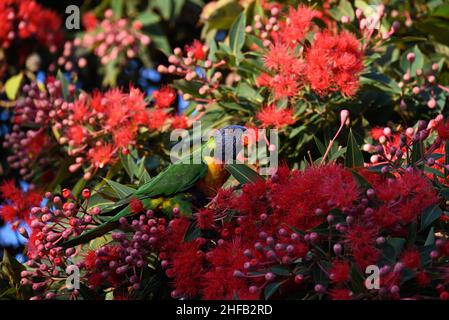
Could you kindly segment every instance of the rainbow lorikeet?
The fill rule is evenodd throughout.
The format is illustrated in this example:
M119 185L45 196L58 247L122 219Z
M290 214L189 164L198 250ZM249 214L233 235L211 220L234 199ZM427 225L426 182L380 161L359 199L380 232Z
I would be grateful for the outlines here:
M225 160L233 160L239 152L242 145L242 135L246 128L241 126L229 126L222 129L199 148L198 148L185 157L172 164L163 171L146 183L141 186L131 195L117 202L106 211L102 212L111 212L119 210L114 216L99 226L63 243L62 247L70 247L90 240L100 236L116 228L120 218L129 216L133 214L129 204L132 199L138 199L147 205L154 197L170 197L178 193L186 191L194 187L198 189L207 197L212 196L216 191L226 180L230 175L225 169ZM205 154L211 154L213 149L214 156L202 156ZM198 162L190 163L195 159L199 160ZM216 147L221 145L221 149Z

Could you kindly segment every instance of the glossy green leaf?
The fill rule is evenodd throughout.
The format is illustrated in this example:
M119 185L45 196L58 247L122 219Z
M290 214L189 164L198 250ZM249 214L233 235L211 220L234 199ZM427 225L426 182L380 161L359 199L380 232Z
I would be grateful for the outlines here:
M231 49L233 53L237 56L238 53L240 53L245 41L245 37L246 33L245 31L246 23L246 16L245 12L242 12L233 23L229 32L229 44Z
M280 282L274 282L266 285L264 291L264 298L267 300L280 288L281 284Z
M442 210L439 205L436 205L432 206L428 207L430 208L425 209L421 217L421 230L423 230L427 228L428 227L442 215Z
M345 166L350 168L363 167L364 163L363 155L359 147L351 130L349 134L347 145L346 155L345 160Z
M263 177L261 176L256 172L248 166L245 164L227 164L226 166L225 164L225 169L238 181L242 184L251 183L258 181L263 180Z

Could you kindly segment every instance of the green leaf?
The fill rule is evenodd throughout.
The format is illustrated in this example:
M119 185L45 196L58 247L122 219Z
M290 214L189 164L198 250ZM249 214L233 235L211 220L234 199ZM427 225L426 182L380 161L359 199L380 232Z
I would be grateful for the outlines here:
M152 24L145 27L145 29L146 33L150 36L152 41L156 48L160 50L163 53L168 56L171 54L171 49L170 44L163 30L159 24Z
M258 181L264 180L262 176L261 176L256 172L248 166L245 164L227 164L226 166L225 164L225 169L238 181L242 184L251 183Z
M421 230L423 230L430 226L431 224L441 216L442 212L442 210L439 205L433 205L435 206L431 206L424 210L424 211L421 217Z
M445 18L449 19L449 3L444 3L442 4L433 10L432 15L432 16Z
M411 163L414 164L416 163L423 158L424 148L423 143L420 141L416 143L412 146L411 161Z
M274 283L269 283L264 289L264 298L267 300L280 288L281 284L280 282L272 282Z
M1 266L0 271L8 277L11 284L17 284L21 281L21 277L20 275L21 271L25 270L25 267L20 263L11 255L9 253L5 248L3 251L3 259L1 263Z
M90 198L88 204L88 208L98 207L101 209L108 207L114 204L114 202L108 199L105 199L101 194L97 193L94 193Z
M356 141L352 132L352 130L350 130L347 146L345 162L345 166L350 168L363 167L364 163L363 155Z
M120 155L121 162L123 167L127 173L131 180L132 179L133 179L137 170L137 167L131 155L129 154L126 155L122 153Z
M15 100L23 79L23 73L16 74L18 75L13 76L6 81L5 85L5 89L6 95L9 100Z
M173 6L174 4L173 14L173 18L176 19L177 19L179 15L180 15L185 4L186 0L174 0Z
M290 270L285 267L279 266L274 266L271 268L271 272L277 275L282 276L290 276L291 274Z
M391 264L396 262L397 259L401 252L406 240L402 238L390 238L385 245L383 252L383 257L387 262Z
M326 148L322 142L321 142L319 138L317 138L314 134L313 138L321 155L324 156L325 152L326 152Z
M62 94L65 100L68 100L69 96L69 83L63 73L59 70L56 77L61 83L61 86Z
M159 23L160 19L160 17L154 12L150 10L146 10L148 11L143 12L136 17L136 21L137 20L141 22L143 26L151 25L152 24Z
M423 68L424 66L424 56L416 44L414 47L404 52L402 56L400 61L401 69L405 72L409 71L412 77L416 75L416 71ZM414 53L415 57L415 59L412 63L407 60L407 55L410 53Z
M246 16L245 12L242 12L233 23L229 32L229 41L230 47L235 56L236 56L240 53L245 41L245 37L246 33L245 31L246 23Z
M362 176L356 171L356 170L352 169L350 170L355 180L361 189L366 190L372 187L370 183Z
M351 279L350 284L352 291L357 294L363 292L364 288L364 278L360 271L357 267L356 265L351 265L350 274Z
M330 13L332 17L338 21L340 21L343 16L348 16L350 19L350 21L354 20L354 11L351 4L348 0L340 0L339 4L338 6L331 9L330 8Z
M157 8L160 13L165 20L170 20L171 14L173 7L173 1L171 0L152 0L151 5L153 8Z
M434 245L435 241L435 234L434 227L431 227L430 229L424 245L424 247L429 246L430 246Z
M447 165L449 164L449 141L446 141L444 149L445 151L445 157L444 164ZM445 168L444 170L444 174L446 178L449 174L449 170Z
M87 182L88 181L83 178L79 179L72 190L72 194L73 194L75 198L79 195L86 185Z
M117 18L121 18L123 9L123 0L111 0L111 8L114 13L115 17Z
M111 180L104 178L104 179L107 183L115 192L119 198L119 199L123 199L126 198L131 195L136 191L135 189Z
M429 17L429 18L416 22L416 28L428 35L431 35L437 41L444 45L449 46L449 34L447 31L449 28L449 20L438 17Z
M106 235L94 239L90 241L89 245L89 249L94 250L95 250L113 241L112 236L112 234L106 234Z

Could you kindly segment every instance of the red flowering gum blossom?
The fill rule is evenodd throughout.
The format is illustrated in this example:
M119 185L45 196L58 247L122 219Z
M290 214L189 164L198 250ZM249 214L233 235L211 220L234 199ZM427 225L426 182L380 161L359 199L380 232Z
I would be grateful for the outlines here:
M153 97L155 101L155 106L158 108L168 108L172 105L176 98L176 94L175 90L170 87L166 86L165 86L160 89L153 92Z
M298 228L304 230L315 227L324 221L326 215L317 215L318 210L325 214L332 208L342 209L346 207L351 207L359 197L360 191L350 171L338 165L332 164L329 165L313 167L301 172L295 172L287 181L277 184L272 188L271 197L271 205L279 215L286 215L281 218L287 224Z
M439 137L444 140L449 140L449 121L440 121L437 127L437 132Z
M344 31L337 35L334 35L327 31L317 33L311 47L306 53L306 77L310 84L312 89L322 96L335 92L339 92L346 96L353 96L357 91L359 84L359 75L363 68L363 53L361 49L361 44L355 36L348 32Z
M180 244L172 257L172 267L167 270L167 274L173 278L173 283L175 290L175 296L181 295L182 296L193 297L197 295L201 288L201 279L203 272L203 256L199 250L199 246L198 242L194 241Z
M0 183L0 193L1 197L7 201L7 204L3 204L0 208L0 216L4 221L13 223L22 221L29 222L30 220L30 209L35 206L39 205L43 197L37 192L33 191L29 191L25 192L18 188L13 180L8 180Z
M199 60L205 60L206 58L206 53L204 49L203 51L203 44L198 40L194 40L194 42L189 46L185 46L185 48L189 56L191 55L194 59Z
M373 185L377 198L384 203L374 212L374 219L379 226L386 228L395 228L406 225L416 220L426 208L438 202L437 195L426 177L418 172L407 172L395 179L379 180Z
M312 21L318 14L318 12L308 7L300 4L296 10L292 6L290 9L285 21L281 22L280 26L279 35L280 39L284 42L290 45L295 45L302 41L305 37L307 33L311 30L312 26Z
M277 108L275 105L271 105L265 107L257 113L256 117L261 123L263 127L269 127L282 128L292 124L296 121L293 116L293 111L290 109Z
M202 290L203 298L207 300L231 300L237 297L241 300L259 299L259 292L253 293L249 292L249 285L245 279L234 277L234 271L242 267L247 258L243 254L244 246L237 240L232 242L228 242L216 248L207 255L207 259L210 264L210 270L204 274L203 288Z

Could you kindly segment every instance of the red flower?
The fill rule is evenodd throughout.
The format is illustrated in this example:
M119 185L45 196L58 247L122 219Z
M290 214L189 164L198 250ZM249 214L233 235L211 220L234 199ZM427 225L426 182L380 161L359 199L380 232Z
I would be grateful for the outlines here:
M13 180L5 181L0 185L0 196L8 203L0 206L0 215L5 221L10 222L17 222L22 221L29 222L30 218L30 212L31 208L39 205L43 197L38 193L34 191L30 190L25 192L18 188Z
M114 153L115 153L114 148L111 144L106 144L104 145L98 146L93 148L89 150L89 154L88 155L90 159L92 164L97 168L102 168L107 164L108 164L112 161Z
M88 12L84 14L82 18L82 23L86 31L90 31L96 28L98 22L97 21L95 14L92 12Z
M172 105L176 98L176 94L175 90L170 87L166 86L165 86L160 89L153 92L153 97L155 100L155 106L158 108L168 108Z
M286 216L278 217L287 224L303 230L305 230L316 226L325 221L324 215L317 215L315 211L320 210L326 215L331 208L338 208L351 207L356 199L359 197L359 189L350 172L341 166L335 165L327 165L323 166L311 167L301 172L295 172L289 177L287 181L281 181L272 187L270 197L272 207L281 214Z
M206 208L199 211L196 216L198 225L199 228L204 230L211 229L214 227L214 211L210 210Z
M175 115L171 120L171 127L175 129L185 129L189 127L188 120L188 119L186 116L182 115Z
M363 68L362 58L363 54L360 48L360 43L355 36L345 31L337 35L333 35L329 32L325 31L316 34L314 41L310 49L306 53L306 76L311 86L318 94L323 95L338 91L347 96L351 96L355 94L358 88L359 82L358 76Z
M125 148L127 147L134 142L136 135L138 127L132 123L127 123L120 127L116 128L113 132L113 136L114 142L117 148Z
M430 276L429 276L427 272L423 271L420 271L416 273L415 278L416 282L419 286L424 288L428 286L431 282Z
M414 221L425 209L438 201L434 190L429 182L424 176L417 172L408 172L403 175L393 179L380 180L374 184L375 193L380 200L384 202L375 212L374 217L377 223L381 226L387 228L392 228L399 225L405 225Z
M352 249L352 254L357 265L363 270L369 265L375 264L380 254L378 250L373 246L369 246L367 245L363 246L354 247L354 245Z
M317 15L317 11L313 10L308 7L300 4L296 10L292 7L290 7L286 22L282 23L280 27L279 34L282 40L290 45L295 45L302 41L306 35L308 31L310 31L312 25L312 21Z
M185 46L185 48L188 53L188 54L192 55L193 58L197 60L205 60L206 58L206 54L204 50L203 51L203 46L201 42L198 40L194 40L194 42L189 46Z
M449 140L449 121L440 121L438 124L437 128L437 132L439 137L444 140Z
M80 145L83 143L85 136L83 127L79 125L76 125L69 128L67 135L70 141L71 141L75 144L73 145Z
M136 214L143 211L143 205L142 201L136 198L132 198L130 201L130 208L132 213Z
M271 70L287 70L291 69L292 65L294 65L298 59L293 55L292 50L287 45L280 43L271 46L270 47L264 57L264 63L267 68Z
M203 273L202 260L202 256L198 254L199 246L197 242L194 241L180 244L173 254L172 259L172 267L170 272L173 276L175 291L178 295L186 297L194 297L199 293L202 284L201 277Z
M259 299L259 293L249 293L249 287L245 279L239 278L233 276L235 270L241 268L246 260L246 258L243 254L244 248L239 240L232 242L228 242L220 246L209 252L207 259L210 264L209 270L204 275L202 279L202 287L203 299L210 300L230 300L236 297L241 300L254 299Z
M161 130L165 123L168 118L167 114L164 110L160 109L154 109L156 110L152 110L149 114L148 126L152 129Z
M256 115L257 119L261 122L264 127L272 126L276 128L282 128L289 125L293 124L295 121L293 115L293 111L290 109L286 109L278 108L274 105L270 105L265 107Z
M272 77L267 73L262 73L257 77L256 82L257 86L262 87L266 87L271 85L272 81Z
M332 267L329 271L330 278L332 282L336 283L340 283L344 282L349 281L350 277L350 269L349 262L347 261L335 261L332 266Z
M330 290L329 291L329 295L332 300L349 300L353 299L353 293L349 289L341 288L335 288Z
M405 251L402 255L401 260L407 268L414 269L420 266L420 259L421 261L420 253L416 250L407 250L409 251Z
M383 128L379 127L375 127L371 129L370 133L371 137L375 140L380 140L378 139L382 136L384 136Z

